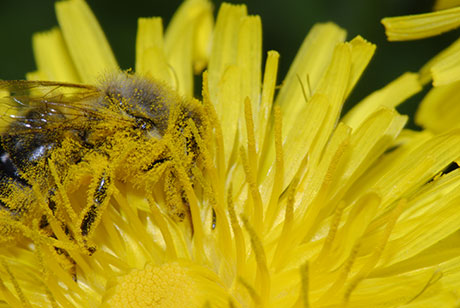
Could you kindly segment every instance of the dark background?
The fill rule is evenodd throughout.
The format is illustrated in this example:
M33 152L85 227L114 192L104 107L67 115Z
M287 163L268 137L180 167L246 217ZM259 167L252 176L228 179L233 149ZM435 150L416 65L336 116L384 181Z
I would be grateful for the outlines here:
M264 44L264 51L274 49L281 53L279 80L280 83L303 39L313 24L317 22L333 21L348 30L349 39L359 34L368 40L377 44L377 51L370 65L347 103L347 108L372 91L385 85L405 71L416 71L429 59L460 35L455 31L435 38L406 42L387 42L384 33L384 29L380 22L382 17L420 13L430 11L434 0L252 0L246 1L226 1L234 3L247 3L249 14L258 14L262 17ZM47 30L58 24L54 14L54 0L0 0L0 79L23 79L26 72L35 70L31 45L31 36L34 32ZM125 1L103 0L86 0L93 10L106 34L121 67L125 69L134 66L134 52L137 17L162 16L166 25L176 8L183 1L175 0L133 0ZM413 109L422 96L419 95L403 106L402 113ZM221 1L214 1L216 13Z

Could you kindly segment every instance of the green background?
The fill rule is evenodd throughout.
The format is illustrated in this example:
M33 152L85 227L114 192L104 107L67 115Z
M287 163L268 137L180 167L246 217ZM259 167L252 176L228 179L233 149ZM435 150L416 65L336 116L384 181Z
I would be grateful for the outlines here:
M374 90L383 86L405 71L417 71L424 63L458 37L460 32L456 31L434 38L408 42L386 42L384 29L380 22L383 17L418 13L430 11L433 4L431 0L290 0L284 1L266 0L250 0L246 1L227 1L235 3L247 3L249 14L258 14L262 17L264 42L264 51L274 49L281 53L279 83L287 71L292 60L303 39L313 24L318 22L333 21L349 31L349 39L359 34L378 46L374 58L347 103L346 109ZM25 73L35 69L31 47L31 35L35 32L49 29L57 24L54 12L54 0L0 0L0 79L22 79ZM177 0L162 1L156 0L132 0L126 1L88 0L104 30L122 68L134 67L134 51L137 17L154 16L162 16L166 24L181 1ZM404 113L414 109L422 95L418 95L401 108ZM216 12L222 1L214 1Z

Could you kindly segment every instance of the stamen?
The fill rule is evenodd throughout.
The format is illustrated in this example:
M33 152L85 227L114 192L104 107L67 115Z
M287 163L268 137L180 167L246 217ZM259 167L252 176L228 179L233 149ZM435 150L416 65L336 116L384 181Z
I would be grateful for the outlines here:
M325 211L325 205L331 188L335 178L334 176L344 153L349 144L351 129L345 125L339 124L334 133L326 150L326 159L319 164L321 164L319 168L325 168L325 172L322 176L322 181L319 185L319 190L313 201L307 206L310 196L306 195L298 208L307 208L303 213L299 213L301 223L298 226L300 234L304 234L304 240L308 240L313 234L322 219L318 219L318 215Z
M116 223L111 217L113 214L113 209L109 208L105 215L106 215L107 218L102 219L102 226L103 224L104 229L107 233L108 238L110 238L111 246L115 249L121 249L121 251L124 247L124 241L121 235L120 236L120 231L116 228L118 227ZM117 196L114 196L114 199L117 200ZM102 252L104 251L99 251Z
M166 255L172 259L177 259L177 254L172 236L170 230L166 221L163 217L163 215L158 208L155 202L151 196L149 196L148 200L150 207L151 212L152 210L152 216L156 224L160 230L163 236L166 246Z
M235 304L233 299L230 297L228 299L228 307L231 308L236 308L236 304Z
M348 302L352 292L362 280L364 280L374 268L381 256L387 243L389 238L398 218L407 204L407 199L401 199L398 203L396 207L388 218L386 226L383 233L382 239L376 247L373 253L370 258L360 271L355 276L346 289L344 295L344 303Z
M233 202L232 191L232 187L228 188L227 199L227 204L228 212L232 229L234 234L234 238L236 258L236 264L237 274L244 274L244 268L246 253L246 247L242 230L238 222L236 214L234 209Z
M56 266L56 258L53 254L54 249L48 245L42 248L44 249L37 250L36 254L40 264L43 264L42 272L46 278L51 276L58 277L62 284L66 286L69 290L75 294L77 294L83 298L86 296L85 292L80 287L80 285L73 280L74 278L69 272L60 266ZM54 278L51 278L46 281L47 288L50 290L53 290L53 286L48 282ZM37 247L39 245L36 243ZM55 291L51 293L56 293Z
M359 250L362 243L362 238L356 242L353 247L347 259L342 268L338 277L327 291L323 295L319 301L320 302L324 302L326 303L330 301L330 299L334 297L343 287L355 261Z
M262 305L262 301L261 297L251 285L241 277L239 277L238 282L244 287L245 287L254 303L254 307L263 307Z
M164 247L159 244L156 240L151 239L146 245L140 242L135 235L137 230L133 230L129 221L124 217L124 213L117 209L115 211L114 207L110 207L107 212L106 220L114 225L116 229L120 232L121 243L118 249L124 258L128 257L128 265L120 265L123 267L127 266L131 268L133 262L137 262L142 265L144 264L149 254L152 259L156 259L159 255L164 256L166 253ZM120 206L121 210L126 206L133 206L125 199L120 203L120 198L113 196ZM170 217L166 213L162 213L164 218L167 219ZM146 195L147 203L149 195ZM177 243L176 244L177 251L181 249L177 247ZM100 249L97 254L99 258ZM180 248L184 248L185 244L180 243L184 245ZM120 263L119 261L114 264Z
M40 280L40 283L44 289L47 297L52 307L57 307L56 301L51 291L52 285L49 283L52 279L50 273L48 269L45 265L45 260L43 256L44 251L41 246L38 233L34 233L32 239L36 248L34 251L34 254L38 260L40 270L40 274L42 274L43 280ZM50 268L52 270L60 270L64 272L63 283L67 279L73 286L73 281L68 272L62 270L62 268L59 263L57 266L55 265ZM33 223L33 227L36 231L38 228L38 221L34 219ZM53 263L57 259L52 256L48 260L52 260ZM50 247L45 245L45 250Z
M245 115L246 127L247 136L248 156L248 161L251 166L255 166L256 170L254 171L254 175L257 175L257 169L258 161L254 131L254 126L252 110L250 98L246 97L244 104Z
M443 276L443 272L439 269L435 270L430 278L420 292L407 302L406 304L408 304L412 302L422 295L427 289L439 281Z
M274 268L278 269L282 266L282 262L285 258L286 253L290 250L286 248L291 244L292 238L292 234L294 215L294 211L295 195L298 183L299 183L299 179L296 175L288 189L288 196L286 204L285 214L285 218L283 222L283 228L280 236L278 240L276 249L271 263Z
M12 283L17 295L18 296L21 303L18 307L23 306L28 307L32 307L30 303L25 296L18 282L12 273L3 257L0 258L0 263L7 273ZM8 292L10 296L12 294ZM2 285L3 287L3 282Z
M21 302L16 296L12 294L10 290L4 285L2 277L0 277L0 293L7 303L11 305L11 307L17 307L26 306L27 304Z
M307 261L300 267L301 281L301 294L299 295L299 299L301 299L303 304L303 308L308 308L310 307L309 298L309 262Z
M396 207L388 218L386 226L384 230L382 238L379 243L375 248L371 258L369 260L359 273L358 275L367 276L370 272L375 266L379 260L384 250L395 225L397 220L408 203L406 199L401 199L398 203Z
M56 299L51 300L51 303L54 303L53 307L58 307L56 303L55 302L57 298L57 300L61 305L61 307L70 307L75 306L66 298L65 294L66 290L59 285L57 283L55 279L48 279L44 282L46 283L46 288L49 288L49 290L54 290L54 292L53 292Z
M113 195L115 200L119 204L122 211L123 215L126 215L126 220L130 222L129 227L136 236L136 242L141 243L143 247L156 247L152 239L151 235L149 235L142 221L140 221L139 216L137 212L137 208L130 205L125 196L118 189L114 184L113 187ZM150 201L150 195L146 198ZM110 221L109 217L108 219L102 219L105 220Z
M262 200L257 185L254 171L251 165L250 165L244 149L243 147L240 147L240 154L242 161L246 177L246 181L248 184L254 207L253 206L253 211L252 220L254 223L254 227L257 234L261 234L262 229L263 213L263 209Z
M321 250L316 259L314 263L315 263L315 267L318 267L320 263L324 262L325 259L326 261L326 257L330 252L331 247L336 235L337 231L342 215L344 209L346 205L345 201L341 201L334 211L333 217L332 217L328 234L325 240Z
M259 140L264 141L267 134L270 128L269 121L271 110L273 105L273 101L276 83L276 79L278 70L279 53L275 51L268 51L267 56L264 73L262 91L260 107L259 112ZM259 152L264 153L264 150Z
M262 302L262 307L269 301L270 297L270 285L271 283L270 278L270 274L268 270L266 257L264 249L262 243L246 217L242 217L242 220L251 240L251 245L254 252L257 265L256 280L256 284L258 287Z
M282 134L282 121L281 110L278 105L274 107L275 146L276 155L275 166L275 172L271 195L270 200L267 207L264 224L266 228L265 227L265 232L269 231L280 209L279 206L279 198L282 192L283 187L284 183L284 159L283 155Z
M51 307L56 308L58 308L59 307L56 300L52 294L47 284L46 283L42 283L42 285L45 291L46 295L46 296L51 304ZM67 304L66 301L63 301L62 304L67 305L67 307L69 307L70 303Z
M97 256L101 263L104 263L119 270L121 272L127 272L132 268L120 258L117 256L115 256L110 253L103 251L105 250L100 250L97 252Z

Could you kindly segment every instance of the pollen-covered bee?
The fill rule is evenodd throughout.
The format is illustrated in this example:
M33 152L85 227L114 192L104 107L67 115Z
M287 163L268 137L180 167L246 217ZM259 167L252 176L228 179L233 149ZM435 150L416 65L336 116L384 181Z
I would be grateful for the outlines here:
M45 81L0 81L0 90L8 91L9 95L0 99L4 114L1 119L11 121L4 125L0 140L0 239L6 240L23 226L36 229L43 234L57 238L57 228L70 239L84 244L90 252L94 250L87 242L112 194L113 182L126 183L137 189L154 190L161 176L165 203L169 205L169 213L180 221L188 214L186 195L181 191L179 177L174 170L178 164L188 177L193 177L192 170L197 165L200 155L198 140L204 138L207 125L204 108L198 100L183 98L167 87L156 81L125 72L119 72L104 76L97 86ZM177 193L172 197L168 197L174 189ZM19 227L14 227L16 221Z

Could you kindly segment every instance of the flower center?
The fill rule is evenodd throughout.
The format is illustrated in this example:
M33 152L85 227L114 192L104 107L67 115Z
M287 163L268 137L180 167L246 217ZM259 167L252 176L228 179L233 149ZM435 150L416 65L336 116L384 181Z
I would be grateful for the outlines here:
M190 277L186 269L177 263L170 263L159 266L147 265L143 270L135 270L128 274L117 279L116 286L110 290L112 294L109 297L106 303L111 307L115 308L120 307L129 307L133 308L150 307L197 307L195 294L197 293L194 280Z

